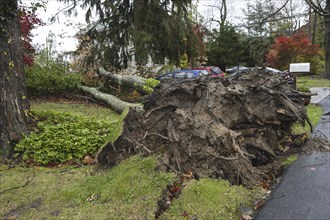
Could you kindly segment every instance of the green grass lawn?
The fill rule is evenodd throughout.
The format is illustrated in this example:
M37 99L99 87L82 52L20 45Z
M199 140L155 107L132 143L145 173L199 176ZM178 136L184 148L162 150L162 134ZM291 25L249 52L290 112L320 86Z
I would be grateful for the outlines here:
M83 115L100 119L108 119L114 121L118 120L121 116L108 108L100 106L94 104L84 105L86 104L72 103L63 101L59 102L47 102L39 100L34 100L32 101L31 102L31 110L36 111L52 111L72 114Z
M320 79L315 76L298 76L297 79L297 88L303 91L308 90L313 87L330 87L330 80L328 79ZM307 107L307 113L312 124L314 128L320 119L323 113L323 111L322 107L313 104L309 104ZM305 125L304 127L299 124L295 124L293 127L293 133L297 134L305 132L310 133L310 129L308 125Z
M145 219L153 219L153 214L156 209L157 201L166 184L172 181L174 174L170 173L163 173L155 170L156 163L156 159L151 157L147 158L132 157L113 169L97 171L95 166L86 166L77 168L69 167L48 168L40 167L29 167L19 166L9 169L4 165L0 167L1 194L0 207L0 218L37 219ZM24 186L27 181L31 181ZM9 189L19 187L12 190Z
M328 79L319 79L315 77L311 76L297 76L297 87L298 89L302 89L306 88L308 89L314 87L330 87L330 80Z
M54 168L17 166L9 169L7 165L0 165L0 180L1 184L0 191L0 218L25 219L144 219L154 219L154 213L157 207L157 202L165 186L173 181L176 176L172 173L166 173L156 170L156 159L152 157L143 158L136 156L128 159L112 169L97 170L96 166L85 166L77 168L71 167L60 167ZM224 180L202 179L188 182L180 198L173 201L171 208L160 219L183 219L182 214L186 210L191 216L195 215L200 219L239 219L239 206L251 206L255 198L255 192L239 186L230 186L228 182Z
M313 127L314 129L315 127L319 121L323 113L323 110L321 106L313 104L309 104L307 107L307 113ZM297 123L293 125L293 133L295 134L306 133L310 134L310 130L311 132L309 125L307 124L304 126L301 125Z
M5 165L0 165L0 219L126 219L154 219L154 213L157 207L157 202L160 198L167 184L172 183L176 177L173 173L164 172L157 169L157 159L153 157L143 158L139 156L134 156L124 161L112 169L102 169L96 165L82 166L71 166L61 165L54 167L28 166L24 164L19 164L12 167ZM170 209L165 212L160 219L184 219L181 214L186 211L191 217L195 215L199 219L240 219L239 208L243 206L251 206L256 197L261 195L257 189L253 191L239 186L232 186L225 180L206 179L187 181L180 198L173 200ZM86 106L81 104L63 103L45 103L34 101L31 110L40 112L49 111L81 115L104 120L109 120L117 124L117 129L114 133L118 135L121 129L121 124L125 114L119 115L107 109L94 106Z
M190 218L194 216L200 219L238 219L240 207L248 206L253 207L252 200L261 192L249 190L241 186L230 186L229 182L223 180L219 180L206 178L198 181L197 180L193 180L187 183L180 198L174 201L170 209L165 213L161 219L185 219L179 214L187 213Z

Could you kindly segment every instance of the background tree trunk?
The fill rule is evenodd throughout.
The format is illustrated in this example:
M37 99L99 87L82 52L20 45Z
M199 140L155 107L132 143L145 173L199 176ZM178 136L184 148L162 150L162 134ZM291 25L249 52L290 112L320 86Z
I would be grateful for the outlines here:
M329 14L325 16L324 15L325 27L325 37L324 35L325 41L325 52L326 64L326 68L325 72L328 78L330 78L330 0L328 0L327 5L327 10Z
M305 0L305 1L310 7L314 9L315 12L324 17L324 32L325 56L326 62L325 69L325 73L328 78L330 78L330 0L326 0L325 7L323 8L320 3L319 1L307 0Z
M13 154L13 149L22 137L23 134L27 134L28 130L27 128L29 117L28 118L29 103L26 94L24 71L22 56L19 25L17 14L17 0L2 0L0 6L0 65L1 69L0 74L0 162L3 162Z

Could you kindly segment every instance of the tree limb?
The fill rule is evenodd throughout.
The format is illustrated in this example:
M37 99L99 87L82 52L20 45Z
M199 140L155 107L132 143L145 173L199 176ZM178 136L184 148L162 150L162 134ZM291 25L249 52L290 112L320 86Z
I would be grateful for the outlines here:
M330 16L330 11L327 11L323 9L319 1L318 0L316 5L313 0L305 0L306 3L312 8L313 8L316 13L322 16ZM329 4L328 2L327 4Z
M139 112L142 112L143 110L143 106L142 104L134 103L129 103L121 100L114 96L109 94L103 93L96 89L97 88L83 86L79 86L80 89L85 92L91 94L94 98L103 102L110 106L113 110L119 113L123 112L126 108L132 108Z
M259 27L260 27L261 30L263 24L264 24L266 20L273 16L283 9L289 1L290 0L286 0L286 1L278 10L273 13L269 15L265 18L262 19Z

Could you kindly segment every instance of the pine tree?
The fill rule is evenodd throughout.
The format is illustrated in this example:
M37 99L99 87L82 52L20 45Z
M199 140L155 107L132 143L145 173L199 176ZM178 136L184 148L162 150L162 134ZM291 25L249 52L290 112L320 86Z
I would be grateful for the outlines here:
M92 0L84 0L83 6L87 8L86 19L88 22L94 9L99 18L88 28L85 34L85 38L92 42L98 41L91 57L93 57L92 62L99 61L101 65L109 64L119 68L126 68L131 55L133 55L138 65L143 65L147 63L149 55L154 62L162 61L165 57L174 63L178 64L181 55L186 51L190 59L199 55L190 47L195 47L191 42L196 42L196 37L193 31L193 24L188 15L191 0L114 0L110 1ZM61 0L65 2L74 2L74 0Z

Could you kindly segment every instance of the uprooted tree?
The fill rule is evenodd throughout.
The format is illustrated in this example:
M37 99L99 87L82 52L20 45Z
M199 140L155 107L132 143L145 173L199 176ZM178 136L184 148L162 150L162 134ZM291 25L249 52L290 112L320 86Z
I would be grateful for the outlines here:
M304 107L301 103L298 93L292 89L282 78L262 72L256 72L227 79L202 78L164 83L157 87L152 95L145 100L143 113L131 110L126 117L122 133L114 143L107 144L98 154L98 162L112 166L133 154L142 153L146 155L153 154L158 155L159 161L167 168L179 173L193 173L195 177L202 176L218 177L228 179L231 183L250 185L261 175L256 167L272 162L280 150L279 145L285 142L286 135L290 134L291 125L297 121L303 124L309 121Z

